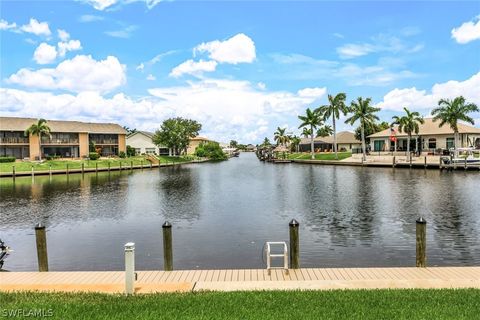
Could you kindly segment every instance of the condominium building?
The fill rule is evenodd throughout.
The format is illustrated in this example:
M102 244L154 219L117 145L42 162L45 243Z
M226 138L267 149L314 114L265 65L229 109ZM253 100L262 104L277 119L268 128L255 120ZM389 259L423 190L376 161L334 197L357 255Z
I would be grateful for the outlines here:
M46 124L51 130L51 135L42 135L40 142L38 136L34 135L25 136L24 131L33 124L38 122L38 119L32 118L0 117L0 156L13 156L19 159L23 159L28 158L32 160L38 159L39 155L46 156L58 156L64 158L76 158L87 157L90 150L98 152L102 156L118 155L120 151L126 152L126 136L127 132L120 125L111 123L92 123L73 121L47 120Z

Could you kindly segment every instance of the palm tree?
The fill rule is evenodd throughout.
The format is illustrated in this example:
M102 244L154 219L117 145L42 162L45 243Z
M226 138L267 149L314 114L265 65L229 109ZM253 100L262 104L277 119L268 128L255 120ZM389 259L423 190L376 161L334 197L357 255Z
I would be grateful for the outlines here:
M290 140L290 136L286 134L286 128L283 128L277 127L277 130L274 134L274 139L277 143L278 144L283 146L287 144Z
M300 128L309 126L310 133L311 139L311 159L314 159L314 129L315 129L322 124L322 120L319 113L315 111L313 111L309 108L307 108L305 116L298 116L298 117L302 122L299 127Z
M411 159L410 150L410 141L413 132L418 135L419 129L419 124L423 124L424 120L418 112L410 112L405 106L404 109L407 115L400 117L394 115L392 125L398 125L399 132L403 132L407 133L408 137L407 146L407 153L408 157L407 161Z
M299 145L301 141L301 138L295 135L291 137L291 150L297 152L298 154L299 150Z
M340 112L345 115L348 111L348 107L345 105L346 95L345 93L338 93L336 96L328 95L329 104L321 106L315 110L323 115L324 120L328 119L328 118L332 117L333 130L334 142L333 147L335 154L335 159L339 160L338 159L337 149L336 134L336 124L335 120L340 118Z
M375 114L377 112L381 109L370 106L371 98L362 99L364 98L358 96L357 101L352 101L350 106L350 110L353 114L350 118L346 119L345 123L352 125L359 120L361 129L362 151L363 155L362 157L363 161L366 161L366 154L365 131L365 127L369 126L373 126L375 124L375 120L380 120Z
M305 127L304 126L302 133L300 134L306 138L310 137L312 133L311 129L309 129Z
M464 96L459 96L452 100L448 99L441 99L438 103L439 107L432 110L433 120L434 122L440 120L439 128L448 123L450 127L454 132L454 139L455 157L457 157L457 151L458 131L458 120L464 121L470 123L474 126L474 120L466 114L473 112L479 112L479 107L472 103L466 103Z
M50 127L46 124L48 122L44 119L39 119L37 123L36 124L34 123L29 127L25 130L24 135L27 136L31 135L34 136L34 135L38 136L39 152L39 159L41 162L41 153L42 155L41 148L41 139L42 135L46 135L50 137L51 139L51 131Z
M317 134L317 137L324 137L329 136L333 134L333 130L331 126L329 125L325 125L321 127L317 130L316 136Z
M271 144L268 138L266 136L262 144L263 147L267 147L271 145Z

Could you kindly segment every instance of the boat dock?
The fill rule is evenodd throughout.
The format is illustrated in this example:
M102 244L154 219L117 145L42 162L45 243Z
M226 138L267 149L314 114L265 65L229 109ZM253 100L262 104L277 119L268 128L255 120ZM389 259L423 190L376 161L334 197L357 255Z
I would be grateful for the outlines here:
M137 279L134 284L135 293L174 292L187 292L207 290L218 291L261 290L320 290L343 289L380 289L413 288L480 288L480 267L428 267L424 268L410 267L391 268L310 268L290 269L287 274L284 270L276 269L272 270L270 276L266 269L199 270L155 271L137 271ZM0 291L32 290L45 291L73 291L119 293L125 292L125 271L93 271L89 272L0 272Z

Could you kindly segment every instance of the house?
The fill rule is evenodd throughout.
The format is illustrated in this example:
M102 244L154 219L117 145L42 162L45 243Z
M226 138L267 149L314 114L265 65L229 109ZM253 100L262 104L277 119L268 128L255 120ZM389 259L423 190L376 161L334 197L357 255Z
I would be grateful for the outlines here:
M39 121L35 118L0 117L0 156L12 156L18 159L30 158L31 160L38 159L40 155L45 156L57 155L64 158L74 158L87 157L91 148L94 148L100 155L105 156L118 155L120 151L126 152L126 136L127 132L120 125L111 123L96 123L73 121L47 120L47 124L51 131L51 136L42 135L39 145L39 137L35 135L24 136L24 131L33 124Z
M135 154L148 154L165 155L169 155L169 150L167 147L155 145L152 140L154 133L145 131L136 131L126 136L126 144L131 147L135 149Z
M337 147L337 151L347 151L351 152L352 150L357 148L361 148L361 141L357 140L353 132L347 131L342 131L337 133L336 132ZM333 151L334 138L332 134L332 136L322 137L318 137L314 138L314 149L316 152ZM311 138L302 138L298 148L302 152L309 152L311 148Z
M194 154L196 149L200 144L205 142L209 142L210 140L204 137L198 136L197 137L191 138L189 142L189 144L187 148L187 154L192 155L190 154Z
M249 144L245 147L245 151L252 152L256 151L256 149L255 145L251 144Z
M432 154L441 153L445 150L448 150L454 146L454 132L447 123L443 127L439 127L440 121L434 122L432 118L424 118L425 123L419 125L419 131L418 135L413 134L410 144L410 150L415 151L418 147L418 152L423 152ZM407 144L408 136L405 132L399 133L398 126L394 126L393 130L387 129L377 133L368 136L370 139L370 146L372 151L407 151ZM480 128L476 128L472 126L460 123L458 125L459 133L458 147L475 147L480 149Z

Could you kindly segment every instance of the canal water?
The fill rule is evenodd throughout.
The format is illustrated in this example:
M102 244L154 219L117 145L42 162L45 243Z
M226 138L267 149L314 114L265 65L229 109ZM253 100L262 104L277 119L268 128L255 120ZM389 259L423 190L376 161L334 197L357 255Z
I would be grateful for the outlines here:
M5 268L14 271L37 270L34 225L39 222L47 226L48 255L51 270L124 270L123 245L131 241L136 243L136 267L140 270L163 270L162 224L167 221L173 224L174 269L235 268L264 268L262 252L265 241L288 241L288 223L293 217L300 222L300 263L305 267L415 266L415 219L422 215L427 221L427 263L431 266L457 266L480 265L480 175L476 172L349 167L291 164L273 164L259 162L253 153L242 153L240 157L225 162L194 164L168 168L66 176L23 178L0 180L0 237L16 251L5 262Z

